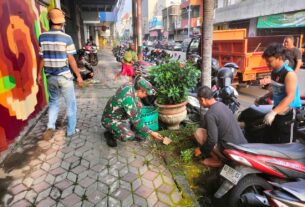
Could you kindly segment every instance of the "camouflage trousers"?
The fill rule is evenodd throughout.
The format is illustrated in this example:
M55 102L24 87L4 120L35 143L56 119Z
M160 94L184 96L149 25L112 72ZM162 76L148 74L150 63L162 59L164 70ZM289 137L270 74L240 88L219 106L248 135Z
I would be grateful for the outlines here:
M136 130L134 128L130 123L128 120L114 120L107 118L103 119L102 120L102 124L105 129L110 131L114 136L115 139L119 139L122 141L126 141L138 139L136 140L143 140L147 138L148 136L148 134L144 132Z

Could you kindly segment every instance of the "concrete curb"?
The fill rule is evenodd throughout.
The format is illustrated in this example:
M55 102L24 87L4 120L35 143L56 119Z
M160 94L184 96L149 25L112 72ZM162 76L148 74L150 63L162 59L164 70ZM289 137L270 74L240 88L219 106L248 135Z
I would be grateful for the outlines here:
M190 186L185 176L180 174L178 175L177 175L173 172L174 170L167 168L170 172L175 182L177 187L180 191L181 192L183 192L183 196L186 197L190 198L193 201L194 207L200 207L200 205L197 200L195 194L190 187ZM168 161L167 158L163 156L163 159L166 165L168 165Z

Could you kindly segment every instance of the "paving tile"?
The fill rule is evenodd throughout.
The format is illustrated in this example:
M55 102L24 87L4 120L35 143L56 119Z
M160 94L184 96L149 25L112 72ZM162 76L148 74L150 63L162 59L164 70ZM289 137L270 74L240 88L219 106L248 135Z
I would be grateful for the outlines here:
M108 186L112 184L117 178L111 175L106 175L106 176L101 178L100 181L108 185Z
M172 203L171 198L170 200L170 195L165 194L161 192L157 192L158 199L162 202L168 205L171 205Z
M135 192L137 195L142 197L146 199L148 198L150 194L154 191L154 189L146 187L146 186L143 185L139 187Z
M81 199L80 197L73 193L74 194L71 194L64 199L60 201L63 205L68 206L73 206L82 200Z
M133 195L134 203L134 204L142 207L147 207L148 206L147 203L146 199L143 198L135 194Z
M68 196L72 194L75 187L73 186L74 185L70 186L62 191L62 195L61 196L62 198L66 198Z
M47 174L44 174L34 180L33 183L33 185L35 185L39 183L40 183L46 179Z
M27 193L27 191L24 191L19 193L15 195L14 195L13 199L10 204L11 205L16 203L22 200L25 200L25 197Z
M56 200L60 199L61 195L61 190L58 188L54 186L53 188L52 186L52 189L50 193L50 197L55 200Z
M174 186L170 185L164 183L164 184L161 185L158 189L158 191L162 192L169 195L173 190L174 188Z
M96 205L87 201L83 201L82 206L83 207L93 207Z
M41 181L43 182L37 184L32 187L33 190L36 190L34 191L38 193L38 194L49 188L50 188L50 184L44 181Z
M11 207L30 207L31 205L27 200L23 199L24 200L21 200L17 202L12 205L9 206Z
M63 180L55 184L56 187L62 191L66 189L72 185L73 184L70 180L66 179L64 180Z
M143 178L147 179L148 180L153 181L158 175L158 173L148 170L149 171L147 171L143 174Z
M107 207L105 206L109 207L108 202L108 197L105 197L102 201L97 204L96 207ZM117 205L116 207L118 207Z
M31 178L35 179L34 180L43 175L46 174L46 171L42 170L43 169L39 169L35 171L30 174Z
M142 167L144 164L142 160L139 160L138 159L134 160L134 161L130 163L130 166L138 168Z
M106 196L105 194L99 191L97 191L87 194L88 201L93 204L97 204L101 202L102 202L102 201Z
M158 196L157 198L156 192L153 192L147 199L147 203L149 207L153 207L158 201Z
M38 194L36 201L37 202L38 202L48 197L49 197L50 193L52 188L51 187Z
M86 188L92 184L92 182L93 184L95 180L92 179L88 177L84 178L84 179L79 181L79 185L80 185L85 188Z
M55 205L56 203L53 199L49 198L45 198L47 199L41 200L38 204L37 202L36 207L50 207Z
M24 184L21 184L17 185L11 188L10 190L13 195L17 195L19 193L27 190L28 189L27 186L24 185Z
M163 183L163 179L162 179L161 175L158 175L153 182L155 188L156 188L160 187Z
M163 203L159 201L159 202L154 205L154 207L171 207L171 205L168 205Z
M172 199L173 203L178 203L182 198L181 194L177 191L175 191L170 195L171 197L171 201Z
M85 194L86 190L86 188L81 187L83 186L76 185L74 189L74 193L76 194L80 197L81 197Z
M72 183L76 182L77 178L77 175L75 173L71 172L69 172L67 176L67 179L71 181Z
M118 200L120 201L122 206L128 206L132 205L133 201L132 193L129 191L125 189L121 188L118 189L110 195L112 196Z
M29 201L30 203L34 203L34 202L36 199L38 195L35 191L31 190L27 192L25 196L25 199Z
M136 174L132 173L128 173L121 179L128 182L130 182L135 181L138 177Z
M41 169L47 172L47 170L48 172L51 166L49 163L45 162L43 164L42 162Z
M66 170L60 167L59 167L51 171L49 172L56 177L57 176L66 172Z
M73 169L72 170L73 173L78 174L82 173L82 172L86 171L86 168L84 166L80 165L78 166Z
M110 197L108 197L108 207L116 207L120 206L120 201L114 198Z

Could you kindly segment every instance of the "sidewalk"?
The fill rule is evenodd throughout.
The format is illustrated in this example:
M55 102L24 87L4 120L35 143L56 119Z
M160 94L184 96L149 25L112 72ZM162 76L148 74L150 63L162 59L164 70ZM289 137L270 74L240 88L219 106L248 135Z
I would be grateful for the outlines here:
M77 127L82 131L71 139L65 138L65 128L66 124L65 113L62 106L59 116L58 129L53 138L49 141L42 140L42 133L46 130L47 114L42 117L21 143L17 143L15 149L2 164L0 170L0 206L6 206L23 207L28 206L47 207L52 206L60 207L64 206L87 207L95 206L99 207L140 206L171 206L180 200L181 196L172 178L163 161L151 154L145 146L150 143L126 142L118 142L118 148L109 148L106 144L100 122L103 109L109 97L114 93L116 88L125 81L113 82L114 74L120 70L120 65L115 60L110 50L102 50L99 56L99 64L95 69L95 79L100 80L99 84L90 85L82 89L77 89L78 119Z

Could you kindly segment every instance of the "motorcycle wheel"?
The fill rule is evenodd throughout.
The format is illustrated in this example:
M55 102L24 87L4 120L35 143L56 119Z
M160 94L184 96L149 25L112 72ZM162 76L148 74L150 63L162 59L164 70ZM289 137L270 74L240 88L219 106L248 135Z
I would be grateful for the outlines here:
M92 66L96 66L98 63L97 55L91 55L91 56L90 60L91 58L90 62Z
M260 195L264 195L263 191L266 190L272 190L273 188L271 184L270 184L264 179L255 175L248 175L238 182L238 183L228 194L227 199L227 203L229 207L243 207L248 206L250 205L243 204L241 200L242 195L252 192L257 193Z

